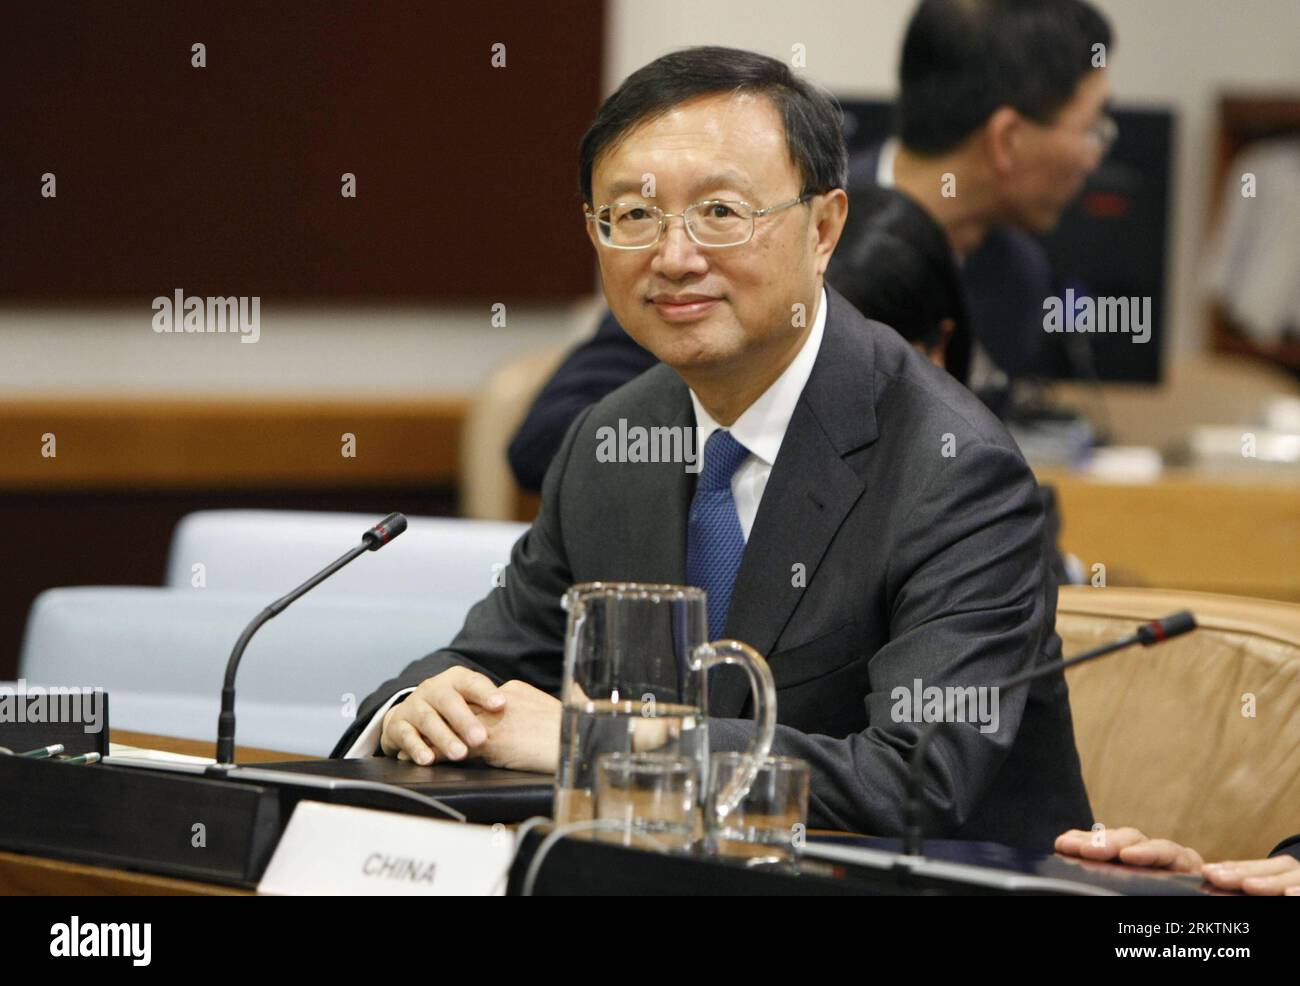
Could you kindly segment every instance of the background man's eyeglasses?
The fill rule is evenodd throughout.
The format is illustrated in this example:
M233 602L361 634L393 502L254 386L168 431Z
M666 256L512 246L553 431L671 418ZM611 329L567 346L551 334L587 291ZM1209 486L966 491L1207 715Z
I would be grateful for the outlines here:
M1118 136L1119 129L1116 121L1110 115L1102 115L1087 131L1089 138L1094 141L1101 155L1105 156L1113 146Z
M700 246L714 248L738 246L748 242L753 236L756 219L804 202L813 196L805 194L794 199L762 209L755 209L745 202L721 200L707 200L693 204L679 214L666 213L655 206L637 202L622 202L605 205L586 213L586 220L595 222L599 238L604 245L617 249L644 249L659 243L669 219L681 215L689 237Z

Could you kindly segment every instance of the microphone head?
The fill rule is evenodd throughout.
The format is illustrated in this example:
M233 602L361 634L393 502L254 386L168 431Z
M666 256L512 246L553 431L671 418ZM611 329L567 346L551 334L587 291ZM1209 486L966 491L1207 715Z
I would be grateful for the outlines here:
M1166 617L1162 619L1145 624L1138 629L1137 634L1139 641L1145 646L1149 646L1191 631L1195 629L1197 625L1193 615L1190 611L1184 610Z
M403 514L395 512L390 514L363 535L363 542L371 551L375 551L401 534L407 527L407 519Z

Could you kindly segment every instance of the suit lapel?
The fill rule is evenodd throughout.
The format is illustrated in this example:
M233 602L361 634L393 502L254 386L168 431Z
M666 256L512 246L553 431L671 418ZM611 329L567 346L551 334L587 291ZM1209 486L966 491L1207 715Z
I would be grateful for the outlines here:
M626 557L637 559L637 581L681 585L686 583L686 534L689 503L694 487L694 476L686 471L683 463L662 463L650 468L637 467L624 487L626 494L622 516L626 540L632 546ZM651 425L666 425L682 428L693 428L695 423L693 410L686 385L676 373L664 367L662 372L670 376L669 393L662 406L670 410L660 419L645 422Z
M843 457L875 439L871 332L860 315L828 286L828 313L822 344L812 372L792 416L765 489L739 571L726 624L726 635L747 642L767 658L774 648L841 524L865 491L865 483ZM722 673L715 678L709 697L710 714L734 718L743 710L749 689L744 675Z

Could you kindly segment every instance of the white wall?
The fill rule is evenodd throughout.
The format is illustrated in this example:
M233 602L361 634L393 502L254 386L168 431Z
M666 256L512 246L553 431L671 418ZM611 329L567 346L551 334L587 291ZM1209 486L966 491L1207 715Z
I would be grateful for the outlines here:
M281 308L264 299L262 340L246 346L229 337L166 337L151 332L147 302L140 311L0 310L0 394L88 391L96 393L243 393L416 394L472 392L494 365L515 353L560 344L582 330L590 315L574 316L565 305L509 309L509 329L491 328L484 309L445 305L403 310L345 307ZM1214 99L1226 87L1300 90L1300 3L1295 0L1096 0L1116 27L1117 43L1111 63L1117 100L1173 106L1179 119L1171 299L1175 351L1186 353L1201 347L1202 316L1195 292L1195 251L1202 238L1212 163ZM898 48L912 0L610 0L606 92L632 70L674 46L720 42L787 57L796 42L806 46L808 74L843 95L890 96L894 92ZM377 353L388 357L382 374L372 371Z
M68 395L197 396L221 395L349 397L417 397L467 395L475 391L492 368L515 356L568 343L592 330L599 312L594 301L562 306L506 306L506 326L492 326L489 304L408 308L340 306L314 308L276 305L273 299L262 298L259 341L245 344L237 335L154 333L151 323L154 314L146 299L138 308L0 310L0 397Z

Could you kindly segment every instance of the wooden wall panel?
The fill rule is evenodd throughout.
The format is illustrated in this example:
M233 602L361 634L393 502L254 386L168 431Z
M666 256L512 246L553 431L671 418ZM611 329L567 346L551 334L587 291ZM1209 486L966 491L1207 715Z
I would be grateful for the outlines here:
M603 0L440 2L287 0L265 3L125 2L4 4L0 12L0 244L0 299L151 299L179 288L196 295L290 298L559 299L590 293L595 261L583 231L576 174L578 141L598 106L604 20ZM342 173L357 175L357 198L340 197ZM41 197L41 175L56 175L57 198ZM206 45L206 68L191 66L194 43ZM493 44L505 44L505 68L491 67Z
M456 482L465 402L459 398L386 401L191 399L0 399L0 490L144 489L155 490L247 490L285 487L450 486ZM355 456L344 457L344 434L355 435ZM53 435L55 456L43 455L46 435Z

